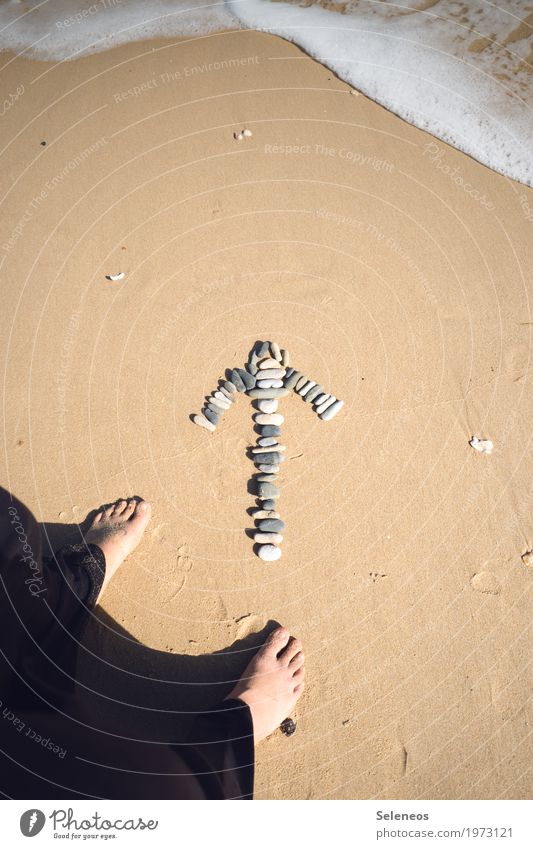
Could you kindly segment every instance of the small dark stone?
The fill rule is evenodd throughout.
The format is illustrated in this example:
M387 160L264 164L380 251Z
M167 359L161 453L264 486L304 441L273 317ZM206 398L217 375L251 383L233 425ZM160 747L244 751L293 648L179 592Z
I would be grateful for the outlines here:
M269 436L277 436L281 435L281 427L274 425L264 425L259 428L261 435L266 437Z
M244 392L246 388L245 384L241 378L240 375L236 369L232 369L229 373L229 379L234 385L239 392Z
M209 410L219 417L221 416L223 412L221 408L220 408L210 402L206 405L208 406L205 408Z
M255 377L245 370L239 368L235 370L240 378L246 389L251 389L254 387L256 382Z
M247 371L253 376L254 376L258 373L258 368L256 364L252 362L247 362L246 367Z
M295 733L296 729L296 722L290 718L286 718L280 725L280 729L285 736L291 736Z
M219 419L219 415L217 413L213 412L213 410L208 407L203 410L204 417L205 416L212 424L216 425L217 424Z
M286 372L285 379L287 379L294 373L295 369L291 367L290 367L286 369Z
M271 532L280 533L285 529L285 524L282 520L278 519L262 519L257 522L257 526L261 532Z
M270 344L267 340L267 342L263 342L259 347L257 353L257 355L258 359L263 359L269 354Z
M274 499L263 499L261 507L265 510L275 510L276 504Z
M264 465L278 465L286 459L280 452L265 452L263 453L253 455L254 463Z

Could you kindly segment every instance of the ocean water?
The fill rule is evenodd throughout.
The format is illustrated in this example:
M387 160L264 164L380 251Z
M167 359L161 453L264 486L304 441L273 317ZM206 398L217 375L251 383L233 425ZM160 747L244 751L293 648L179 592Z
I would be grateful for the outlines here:
M343 79L407 121L458 148L499 173L533 186L533 7L525 0L506 0L503 8L483 0L403 0L399 3L363 0L281 3L268 0L219 0L209 3L192 0L44 0L0 0L0 47L38 59L67 60L133 40L178 35L191 35L238 27L266 31L292 41Z

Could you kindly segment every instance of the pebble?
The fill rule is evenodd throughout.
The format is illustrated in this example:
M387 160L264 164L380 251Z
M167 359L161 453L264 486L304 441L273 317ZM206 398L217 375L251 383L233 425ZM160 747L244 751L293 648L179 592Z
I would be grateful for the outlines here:
M247 129L243 129L242 133L243 137L250 138L248 137L252 137L253 134L252 131L246 128Z
M220 391L223 396L228 399L231 403L235 403L235 399L233 398L231 393L223 386L221 386L219 391Z
M215 425L207 419L204 415L200 414L193 415L193 422L199 426L206 429L206 430L213 431L215 430Z
M525 565L529 567L533 567L533 551L526 551L521 557L522 561Z
M323 412L320 416L321 419L325 421L331 420L339 411L344 405L344 401L340 400L337 400Z
M308 392L314 387L316 386L316 382L311 380L308 380L298 391L300 395L300 396L305 397Z
M280 379L258 379L257 382L257 387L262 389L279 388L283 388L283 381Z
M235 370L247 389L252 389L255 385L256 380L255 377L245 370L239 368Z
M279 426L283 424L284 420L284 416L279 413L267 414L259 413L254 416L254 420L257 424L262 425L274 425Z
M267 341L261 344L257 352L258 359L261 359L266 357L269 353L270 343Z
M275 464L267 465L260 464L256 464L258 470L264 473L271 473L276 474L280 471L280 466Z
M281 361L282 356L281 355L281 351L279 345L275 342L271 342L270 345L270 350L272 354L272 357L276 359L277 361Z
M263 482L268 481L273 482L277 479L278 475L277 474L269 473L263 473L261 474L256 476L255 480L258 482Z
M269 532L281 533L285 527L285 523L280 519L262 519L258 521L257 525L260 531Z
M248 396L252 398L263 399L270 399L284 397L289 394L289 390L282 386L278 388L254 388L247 391Z
M305 402L313 402L315 398L324 392L324 387L320 385L317 385L310 390L305 396Z
M209 410L210 411L217 416L217 421L224 411L219 407L216 406L211 403L207 403L205 407L205 410Z
M245 391L246 387L237 370L233 369L230 372L230 379L236 388L237 391L241 392Z
M233 402L224 396L221 392L217 390L213 394L209 399L217 402L222 405L223 409L229 409Z
M327 400L317 407L316 406L316 410L317 414L321 414L330 406L337 400L335 396L330 395Z
M258 552L258 556L264 561L275 561L280 558L282 553L280 548L274 545L270 544L260 545Z
M275 505L276 507L275 500L273 499L266 499L262 500L262 506L264 510L269 511L275 511ZM271 517L273 518L277 518L277 516L275 517Z
M219 419L219 415L208 408L205 408L203 412L204 415L206 419L214 425L216 425L217 424Z
M258 368L256 364L252 362L247 362L246 367L247 371L253 376L254 376L258 373Z
M258 408L260 412L267 413L273 413L277 411L278 407L278 400L270 398L272 399L266 399L258 401Z
M492 440L480 439L474 435L469 442L472 448L481 453L485 453L490 454L493 449L493 444Z
M258 445L263 447L264 446L271 446L277 444L277 441L275 437L262 437L258 439Z
M267 425L260 427L261 436L268 437L273 436L277 436L281 435L281 431L280 427L273 425Z
M274 510L270 510L258 509L252 513L252 517L257 520L261 519L265 519L269 518L274 519L280 518L280 514Z
M283 537L281 534L270 532L258 532L254 534L254 540L256 543L263 544L268 543L275 544L279 544L283 542Z
M282 453L271 451L269 452L265 452L255 456L254 458L254 462L259 462L264 465L271 465L275 464L278 465L283 462L285 458Z
M280 725L280 729L285 736L291 736L295 733L296 729L296 723L293 719L289 717L284 720Z
M301 372L293 370L291 374L284 379L284 384L287 389L293 389L302 376Z
M209 396L208 401L208 405L215 408L215 411L223 412L229 409L231 405L229 401L223 402L213 396Z
M273 379L280 379L284 377L286 372L285 369L275 368L269 368L265 369L259 369L258 379L264 380Z
M281 362L284 367L288 367L290 363L290 361L289 352L285 349L281 349Z
M228 380L227 380L223 383L223 387L228 393L232 394L237 392L237 389L235 385L232 381Z
M277 452L286 450L286 446L275 442L273 446L257 446L251 449L254 455L258 455L258 460L260 457L260 455L274 451Z
M279 363L276 359L270 358L266 358L259 363L259 370L272 369L279 369Z
M331 395L327 393L323 393L316 398L314 400L315 405L320 405L331 397Z
M249 358L249 362L253 364L257 364L258 360L258 353L257 351L258 343L255 343L253 347Z
M295 385L296 392L297 391L298 391L308 382L308 378L304 375L300 373L299 372L300 376Z
M280 493L278 487L274 483L263 481L257 483L258 495L259 499L277 499Z

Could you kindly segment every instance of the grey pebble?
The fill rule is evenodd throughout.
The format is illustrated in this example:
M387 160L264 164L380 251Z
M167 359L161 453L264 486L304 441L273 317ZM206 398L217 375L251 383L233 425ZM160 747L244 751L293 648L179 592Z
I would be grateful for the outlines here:
M235 370L247 389L252 389L255 385L255 381L256 383L255 377L245 370L239 368Z
M319 406L320 405L331 397L329 393L324 393L315 398L314 401L315 405Z
M231 404L227 399L221 400L213 396L209 396L208 401L207 402L224 411L230 408Z
M290 375L285 377L284 384L287 389L293 389L302 376L301 372L293 370Z
M337 400L334 404L330 405L320 416L321 420L327 421L333 418L342 407L343 407L344 403L342 400Z
M297 381L295 385L295 388L297 392L308 382L308 378L304 375L300 373L301 375Z
M271 518L273 519L280 518L280 514L273 510L256 509L252 514L252 516L255 520Z
M266 437L276 437L281 435L281 427L274 425L262 425L260 429L261 436Z
M275 437L271 436L272 437L262 437L258 439L258 445L262 447L265 447L277 444L277 441Z
M254 462L261 462L262 465L271 465L275 464L278 465L284 461L285 457L281 453L277 452L270 452L266 453L259 454L254 456Z
M263 509L269 511L275 511L275 501L274 499L266 498L268 499L263 499L262 504Z
M233 403L235 403L235 399L230 392L226 389L224 385L222 385L219 390L223 396Z
M288 378L294 373L295 369L291 367L286 369L286 378Z
M281 349L281 360L282 364L284 367L288 367L290 362L290 358L288 350L284 349Z
M280 466L275 464L268 465L264 465L259 463L254 464L260 472L277 474L280 470Z
M224 411L219 407L216 406L210 402L206 405L206 409L210 410L211 412L217 416L217 419L222 415Z
M324 392L324 387L320 385L316 385L318 386L312 387L310 391L306 393L305 398L305 402L313 402L315 398Z
M256 364L251 362L247 362L246 367L247 371L253 376L254 376L258 373L258 368Z
M289 390L284 387L278 388L256 388L250 389L247 393L249 397L261 399L269 398L268 399L284 397L289 394Z
M211 432L215 430L215 425L209 421L207 419L203 414L197 414L193 416L193 422L199 426ZM265 519L270 517L267 512L264 517ZM277 515L275 516L271 516L271 518L275 518Z
M237 392L237 389L233 382L229 380L227 380L223 383L223 387L228 393L233 394Z
M305 397L310 390L315 386L316 386L316 382L309 380L298 390L298 393L303 397Z
M281 557L282 553L281 549L278 546L270 544L265 544L259 546L257 554L260 559L267 562L276 561Z
M316 407L316 412L320 415L330 406L337 400L335 396L330 395L327 400L323 402L323 403Z
M254 479L258 482L273 482L278 478L277 474L265 473L263 473L259 475Z
M254 535L254 542L261 544L269 544L278 545L283 542L283 535L276 533L268 533L256 532Z
M273 483L266 481L260 481L257 485L258 495L260 499L265 499L269 500L278 498L280 493L278 487Z
M275 368L267 368L261 369L259 371L258 379L264 380L273 379L279 379L285 376L285 369Z
M285 529L285 523L280 519L260 519L257 523L258 530L265 532L271 532L280 533Z
M219 415L208 408L203 409L203 414L208 421L215 425L217 424L219 419Z
M270 345L270 350L272 354L272 355L276 360L281 361L282 357L281 352L279 345L275 342L271 342Z
M270 345L268 341L262 343L258 349L257 354L258 359L261 359L267 356L269 352Z
M261 379L263 378L257 380L257 384L256 384L258 388L283 388L283 381L280 379Z
M239 392L245 392L246 387L237 370L233 368L230 372L230 377L231 381Z

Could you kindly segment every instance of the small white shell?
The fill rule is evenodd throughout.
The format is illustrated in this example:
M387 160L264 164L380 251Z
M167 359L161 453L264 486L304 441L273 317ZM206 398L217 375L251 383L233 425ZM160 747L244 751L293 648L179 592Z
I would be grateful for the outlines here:
M115 274L106 275L106 279L112 281L117 281L122 279L126 276L124 272L119 272L121 273Z
M247 129L243 129L242 134L243 137L248 137L246 138L252 137L253 134L251 130Z
M243 138L244 137L242 133L234 133L233 137L234 137L235 140L242 140Z
M490 454L493 449L493 444L492 440L480 439L474 435L469 442L470 446L480 453L485 453Z

